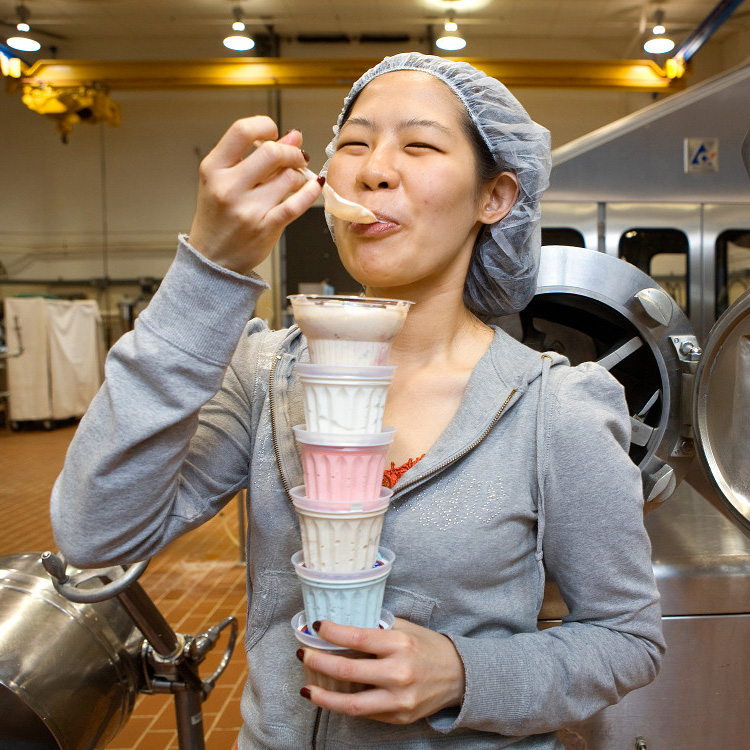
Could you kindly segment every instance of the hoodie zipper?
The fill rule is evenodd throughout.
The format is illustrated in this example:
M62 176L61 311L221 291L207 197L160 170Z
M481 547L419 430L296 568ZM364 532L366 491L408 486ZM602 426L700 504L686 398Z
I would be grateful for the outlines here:
M495 425L513 397L517 393L517 388L513 388L504 402L489 424L479 437L457 454L434 467L429 471L424 473L419 476L408 481L398 488L399 493L439 472L449 465L458 460L470 452L475 448L484 440Z
M274 388L273 390L275 370L278 363L282 358L282 355L277 353L275 356L270 369L268 385L268 389L272 443L274 453L282 484L288 496L290 492L290 488L282 469L281 454L278 442L275 418Z

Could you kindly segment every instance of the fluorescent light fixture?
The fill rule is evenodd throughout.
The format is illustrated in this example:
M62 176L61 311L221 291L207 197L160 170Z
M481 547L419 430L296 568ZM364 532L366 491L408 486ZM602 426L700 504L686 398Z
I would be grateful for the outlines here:
M663 54L669 52L674 48L675 44L672 40L665 36L666 28L663 23L664 17L664 10L658 9L655 15L655 24L652 29L653 36L644 43L643 50L650 54Z
M656 36L646 41L643 48L648 54L663 54L671 51L675 45L674 41L664 36Z
M21 51L35 52L41 49L41 44L32 38L27 36L15 36L7 38L6 43L11 48Z
M223 41L224 46L235 51L247 51L254 48L255 44L254 40L246 33L235 33L227 36ZM242 9L238 6L233 7L233 15L234 21L231 29L235 32L245 32L246 27L242 19Z
M455 51L463 49L466 45L465 40L458 31L458 27L452 16L444 23L444 33L435 42L436 46L442 50L451 51Z
M248 36L244 35L233 35L225 38L223 41L224 46L231 50L240 51L246 51L252 49L255 45L254 40Z
M28 23L23 22L19 22L16 26L17 30L21 32L28 32L30 31L30 27Z

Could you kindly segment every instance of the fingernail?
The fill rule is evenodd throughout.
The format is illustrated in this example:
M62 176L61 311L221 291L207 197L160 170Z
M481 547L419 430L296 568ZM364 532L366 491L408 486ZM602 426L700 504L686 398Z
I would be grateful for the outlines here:
M309 700L311 697L311 691L306 687L302 687L300 690L300 695L305 698Z
M322 188L325 184L326 180L325 176L322 175L317 178L317 181ZM317 622L313 623L313 628L317 630L320 626L320 622L315 621ZM316 625L318 626L316 629Z
M302 662L304 661L304 650L301 648L296 651L296 655L298 659Z
M313 629L317 632L319 631L322 623L321 622L316 620L317 621L314 621L312 625ZM322 178L324 180L326 178ZM321 177L319 180L320 181Z
M310 161L310 157L307 152L303 149L300 149L301 152L303 157L308 164Z
M287 135L293 132L298 131L298 129L296 128L292 128L288 130L287 130L285 134L286 135Z

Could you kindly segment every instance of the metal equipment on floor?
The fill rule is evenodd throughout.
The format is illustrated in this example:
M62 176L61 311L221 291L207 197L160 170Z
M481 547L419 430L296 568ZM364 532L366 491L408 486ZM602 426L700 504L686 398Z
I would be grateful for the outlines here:
M231 616L197 636L175 634L137 580L148 563L86 571L68 570L65 561L50 552L0 556L0 750L91 750L105 747L129 719L137 693L166 693L174 695L179 750L204 750L202 705L229 662L237 636L237 620ZM198 668L226 628L230 628L226 649L216 671L205 680L200 677Z

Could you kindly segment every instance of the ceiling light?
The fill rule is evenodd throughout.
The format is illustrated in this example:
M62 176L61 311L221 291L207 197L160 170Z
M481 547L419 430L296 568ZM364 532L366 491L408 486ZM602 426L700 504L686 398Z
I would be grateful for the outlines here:
M32 37L27 35L31 30L28 21L30 13L22 1L16 8L17 15L19 20L16 26L21 35L9 37L6 41L7 46L20 51L31 52L35 52L41 49L41 44Z
M458 31L458 27L452 15L451 15L444 25L444 33L437 39L435 43L438 48L448 51L456 51L464 48L467 45L465 40Z
M252 49L255 45L254 40L246 33L235 33L227 36L223 41L224 46L235 51L246 51ZM234 6L233 11L234 21L231 28L235 32L244 32L246 27L242 20L242 12L240 6Z
M673 41L664 35L667 31L663 24L664 14L664 10L658 9L655 15L655 24L652 30L653 36L644 43L644 50L650 54L663 54L671 51L675 45Z

